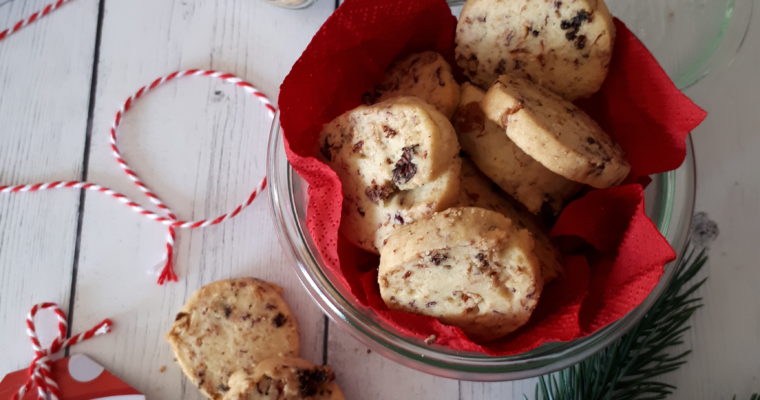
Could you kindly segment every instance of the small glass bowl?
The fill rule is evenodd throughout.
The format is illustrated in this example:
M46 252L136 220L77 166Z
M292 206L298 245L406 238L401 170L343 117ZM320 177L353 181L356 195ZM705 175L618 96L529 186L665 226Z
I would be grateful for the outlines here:
M278 113L270 133L268 152L268 174L271 204L282 243L294 256L294 269L300 281L317 304L340 328L345 329L371 349L403 365L428 373L450 378L477 381L497 381L523 379L549 373L572 365L594 354L622 335L638 322L661 294L672 278L677 260L668 265L660 282L641 305L616 322L590 336L569 342L547 344L529 352L513 356L497 357L476 353L457 351L441 346L426 344L421 340L403 335L375 316L371 310L361 304L343 288L333 274L324 265L306 227L307 184L291 167L286 157L282 140ZM689 138L687 158L678 170L656 175L646 191L647 213L681 257L687 245L694 205L696 178L692 144Z

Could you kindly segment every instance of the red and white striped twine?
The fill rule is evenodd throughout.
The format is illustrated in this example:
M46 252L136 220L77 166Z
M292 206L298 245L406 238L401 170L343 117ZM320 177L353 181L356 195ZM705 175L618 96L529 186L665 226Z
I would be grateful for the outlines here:
M22 29L30 24L56 10L66 3L73 0L57 0L56 2L49 4L42 9L32 14L25 19L19 21L11 27L0 32L0 41Z
M67 317L55 303L43 303L33 306L26 318L27 334L30 339L35 355L29 367L27 380L13 396L12 400L21 400L30 389L37 388L37 400L59 400L62 396L60 390L51 373L51 368L53 361L52 357L61 350L97 336L111 332L112 323L110 319L105 319L91 329L70 338L66 339L67 325ZM58 322L58 333L48 348L42 347L37 334L34 319L38 312L45 309L51 309L56 315Z
M165 263L157 280L160 285L168 281L178 281L173 267L176 228L189 229L203 228L221 223L236 216L256 199L257 195L265 189L267 184L266 177L262 178L259 184L244 202L240 204L232 211L213 218L193 221L180 220L162 200L140 179L138 175L128 164L122 155L117 144L117 131L126 112L130 110L134 103L150 91L177 78L198 76L214 78L238 87L258 100L267 111L272 119L277 110L268 97L251 84L232 74L209 70L190 69L171 73L156 80L141 88L126 100L116 114L109 132L110 147L115 160L130 179L159 210L160 214L156 212L146 209L126 196L106 187L91 183L75 181L64 181L13 186L0 186L0 193L13 193L34 192L67 188L94 191L113 197L140 215L163 224L167 226ZM0 32L0 41L47 14L73 0L59 0L14 25L13 27Z

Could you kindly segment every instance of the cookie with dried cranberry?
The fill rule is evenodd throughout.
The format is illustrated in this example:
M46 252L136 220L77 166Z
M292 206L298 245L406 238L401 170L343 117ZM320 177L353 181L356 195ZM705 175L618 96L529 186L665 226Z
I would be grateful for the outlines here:
M543 285L540 267L534 249L533 235L525 229L521 229L509 219L497 212L473 207L457 207L437 213L431 217L397 229L389 238L381 253L378 279L381 295L385 303L392 309L435 317L445 323L459 327L475 340L487 341L499 338L517 329L528 321L538 301Z
M344 400L344 395L335 382L335 376L329 365L317 366L303 359L292 357L277 357L262 361L254 369L252 375L241 372L234 373L229 381L230 391L224 396L223 400Z
M396 62L389 67L383 79L365 99L370 102L382 101L393 97L404 96L415 96L432 105L442 113L449 118L453 115L459 101L460 92L459 85L453 77L451 66L440 54L432 51L427 51L408 56Z
M453 128L447 118L430 105L415 97L398 97L370 106L361 106L338 117L324 127L320 137L323 158L341 180L343 192L343 216L340 229L351 242L368 251L377 253L390 233L395 227L409 223L455 204L458 198L459 176L458 143Z
M528 230L533 235L535 242L535 250L541 269L542 277L545 284L562 275L563 271L562 257L556 246L552 243L545 228L539 222L535 216L519 205L477 169L471 161L464 159L462 165L462 186L459 206L465 207L478 207L498 212L504 215L520 228Z
M592 118L572 103L562 98L549 90L524 79L503 75L487 92L480 104L486 117L494 121L505 130L507 136L523 151L551 171L569 180L589 185L596 188L607 188L621 183L627 176L630 171L630 165L626 160L622 149Z
M228 382L232 374L237 371L253 372L253 368L260 362L268 358L280 356L296 356L299 352L299 334L296 320L282 296L282 289L274 284L252 278L241 278L214 282L203 287L193 294L178 314L166 337L180 366L190 380L210 399L221 399L229 389Z
M508 194L521 203L532 213L537 214L546 209L555 214L559 213L565 201L580 189L580 185L566 179L552 172L523 151L506 135L505 130L486 117L481 107L480 103L485 93L474 85L466 83L462 85L461 102L454 119L454 125L463 151L468 154L477 167Z
M615 41L615 27L612 16L603 0L546 0L542 1L520 0L468 0L461 13L456 31L456 62L473 82L484 88L489 87L500 75L505 74L527 78L571 100L588 97L599 90L607 75Z

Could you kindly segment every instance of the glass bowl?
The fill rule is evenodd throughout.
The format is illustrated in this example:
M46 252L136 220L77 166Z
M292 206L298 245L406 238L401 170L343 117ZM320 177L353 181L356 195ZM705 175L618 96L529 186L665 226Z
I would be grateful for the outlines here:
M574 364L597 352L622 335L638 322L661 294L673 276L677 260L669 264L660 282L642 304L620 320L590 336L569 342L546 344L532 351L513 356L497 357L454 350L441 346L425 344L422 340L405 336L397 332L351 296L346 289L332 283L338 281L324 265L306 227L307 184L291 167L286 158L278 114L270 132L267 163L271 205L281 241L294 257L294 269L300 281L317 304L340 328L345 329L371 349L403 365L428 373L450 378L480 381L497 381L522 379L552 372ZM687 157L682 167L677 170L655 176L646 191L647 213L681 257L687 244L694 204L696 177L692 144L689 138Z

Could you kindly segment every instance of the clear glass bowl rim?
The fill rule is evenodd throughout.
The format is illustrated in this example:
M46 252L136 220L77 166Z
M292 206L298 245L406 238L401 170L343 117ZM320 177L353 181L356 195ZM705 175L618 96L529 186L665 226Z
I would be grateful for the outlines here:
M546 344L532 351L512 356L496 357L478 353L458 352L439 346L429 346L417 339L409 338L386 329L352 305L332 283L321 267L318 254L310 249L311 241L299 222L294 198L293 183L296 175L285 156L278 113L271 127L268 147L267 166L270 202L280 241L293 258L293 267L301 283L317 304L329 318L374 351L403 365L428 373L449 378L478 381L500 381L530 378L559 370L577 363L599 351L631 329L651 307L674 276L675 267L686 251L693 213L696 185L696 167L691 137L687 142L687 156L679 171L684 176L677 179L676 171L670 171L659 175L652 184L661 185L661 207L657 208L658 213L651 218L668 239L678 255L677 259L665 266L665 272L657 286L641 304L621 319L589 336L568 342ZM684 186L684 198L674 222L675 184Z

